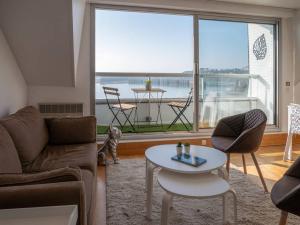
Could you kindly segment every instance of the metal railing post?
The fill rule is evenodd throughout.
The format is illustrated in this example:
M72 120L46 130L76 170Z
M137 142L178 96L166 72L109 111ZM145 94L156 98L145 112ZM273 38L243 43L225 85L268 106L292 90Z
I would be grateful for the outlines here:
M193 80L194 85L193 92L193 100L194 98L193 106L194 110L193 111L193 131L196 132L198 131L199 123L199 76L199 23L198 16L194 16L193 19L193 28L194 34L193 32L194 44L194 61Z

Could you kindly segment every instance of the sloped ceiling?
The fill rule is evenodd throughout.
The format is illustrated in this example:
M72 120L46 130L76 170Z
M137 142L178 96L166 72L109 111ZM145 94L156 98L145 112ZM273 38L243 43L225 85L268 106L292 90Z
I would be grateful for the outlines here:
M66 86L75 86L74 59L73 24L73 17L72 0L6 0L0 0L0 25L13 52L25 79L29 85L43 85Z

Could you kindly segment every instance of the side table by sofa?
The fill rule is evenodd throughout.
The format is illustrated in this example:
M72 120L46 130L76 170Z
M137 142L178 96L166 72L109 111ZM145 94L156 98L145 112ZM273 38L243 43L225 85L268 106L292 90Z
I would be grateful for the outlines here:
M18 225L22 224L23 225L76 225L78 217L78 207L75 205L65 205L61 206L38 207L30 208L24 208L8 209L0 210L0 224Z

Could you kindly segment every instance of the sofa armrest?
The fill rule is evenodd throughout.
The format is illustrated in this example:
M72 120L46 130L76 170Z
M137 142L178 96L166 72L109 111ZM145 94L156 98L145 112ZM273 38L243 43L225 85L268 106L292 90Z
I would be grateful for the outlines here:
M49 133L49 143L53 145L81 144L90 143L96 142L96 118L93 116L87 116L89 117L71 118L59 118L47 119L46 122L48 127Z
M27 173L19 174L1 174L0 177L0 187L9 186L31 185L36 184L57 183L61 182L74 181L80 181L81 179L81 173L79 169L69 168L61 168L63 169L59 169L48 171L35 173L31 173L25 174Z
M49 206L68 205L78 205L78 220L77 225L87 225L86 216L86 210L85 201L84 186L83 182L79 181L74 181L72 182L67 182L46 184L28 185L16 186L4 187L0 187L0 209L20 208L37 207Z

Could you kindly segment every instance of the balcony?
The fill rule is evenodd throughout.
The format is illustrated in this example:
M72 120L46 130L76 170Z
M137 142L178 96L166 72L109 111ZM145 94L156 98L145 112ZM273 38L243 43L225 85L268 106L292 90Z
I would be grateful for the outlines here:
M97 74L96 79L96 114L98 126L97 128L98 134L104 134L113 119L113 115L108 106L102 86L118 88L120 95L120 101L123 103L135 104L137 107L130 117L130 121L134 124L134 131L128 123L123 129L123 133L138 133L161 132L189 132L193 129L189 125L187 129L179 119L173 126L169 127L176 115L168 104L174 102L185 104L189 93L193 85L193 78L191 73L185 73L181 74L155 74L150 77L145 74L136 74L132 75L126 74ZM229 73L225 74L207 73L202 72L200 77L199 110L200 113L199 128L212 128L216 125L217 121L223 117L240 113L256 108L260 108L267 113L270 124L273 120L272 112L268 110L267 106L269 101L268 94L269 88L265 81L258 75ZM137 95L133 90L136 88L145 88L145 81L150 79L152 83L152 88L159 88L165 92L161 93L149 93ZM192 102L183 113L192 124L193 121L193 111L194 103ZM118 104L118 99L108 98L108 101L112 104ZM118 117L123 125L125 118L121 115ZM118 127L118 123L114 121L113 125Z

